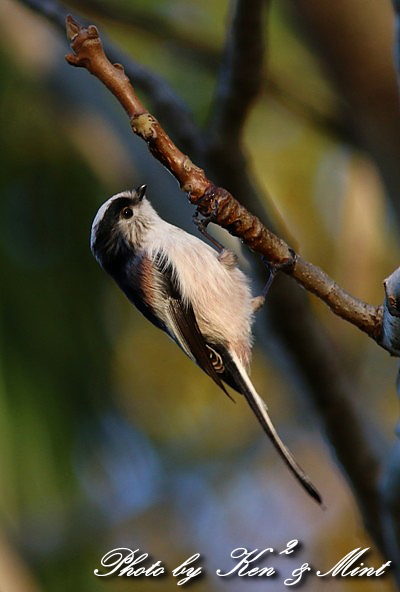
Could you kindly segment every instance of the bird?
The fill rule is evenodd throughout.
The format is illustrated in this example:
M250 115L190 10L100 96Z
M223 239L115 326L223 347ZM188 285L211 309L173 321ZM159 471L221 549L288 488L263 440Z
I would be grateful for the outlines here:
M217 250L195 236L169 223L159 216L146 196L146 184L135 189L123 191L112 196L99 208L92 224L90 242L91 251L100 265L114 280L127 297L152 324L163 331L231 398L227 386L244 396L249 406L279 454L305 490L318 504L322 504L322 497L279 436L269 416L267 406L253 385L249 375L253 341L252 328L255 312L263 305L265 294L253 298L248 277L238 268L236 255L228 249Z

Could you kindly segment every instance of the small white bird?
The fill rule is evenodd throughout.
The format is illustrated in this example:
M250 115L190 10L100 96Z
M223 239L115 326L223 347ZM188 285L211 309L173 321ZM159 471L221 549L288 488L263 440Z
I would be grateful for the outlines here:
M322 502L321 496L280 439L268 415L266 405L256 391L248 375L251 357L252 336L251 329L254 313L263 303L264 297L252 297L248 280L237 267L235 254L225 249L219 253L199 239L161 219L145 197L146 185L133 191L125 191L113 196L100 207L93 222L91 234L91 250L103 269L111 275L129 299L153 324L167 333L191 359L207 373L227 395L225 383L244 396L261 425L286 463L306 490L318 503Z

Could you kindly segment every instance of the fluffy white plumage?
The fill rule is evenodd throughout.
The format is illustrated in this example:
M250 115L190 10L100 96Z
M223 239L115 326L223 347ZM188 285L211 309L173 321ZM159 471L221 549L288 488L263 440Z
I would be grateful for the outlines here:
M200 239L165 221L157 213L145 196L135 207L135 219L119 220L118 225L121 234L129 245L135 245L136 256L146 255L153 260L158 253L162 253L163 258L162 263L166 265L172 264L180 292L184 300L191 303L201 332L205 337L218 339L230 344L245 367L249 367L251 355L252 335L251 331L256 303L252 297L248 279L236 265L234 255L226 250L220 254ZM92 226L91 241L92 246L98 225L112 202L118 199L131 197L131 191L124 191L112 197L100 207Z
M248 280L236 265L236 258L231 252L224 250L219 253L199 239L161 219L144 195L145 185L134 191L124 191L112 197L101 206L93 222L91 236L91 249L100 264L115 280L128 297L150 321L164 331L228 394L223 383L227 383L244 396L261 425L286 463L306 490L320 504L320 495L279 437L269 417L266 406L254 387L248 375L252 341L251 328L255 311L260 307L263 297L252 298Z

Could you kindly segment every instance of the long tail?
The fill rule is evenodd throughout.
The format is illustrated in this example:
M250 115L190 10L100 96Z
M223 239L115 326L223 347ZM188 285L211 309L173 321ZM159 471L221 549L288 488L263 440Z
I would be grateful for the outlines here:
M282 441L279 436L269 416L266 405L256 391L250 380L244 367L234 352L229 352L232 361L229 370L232 376L234 376L242 393L245 397L250 407L256 416L259 422L270 439L278 452L294 475L309 495L313 498L320 504L322 504L322 498L318 491Z

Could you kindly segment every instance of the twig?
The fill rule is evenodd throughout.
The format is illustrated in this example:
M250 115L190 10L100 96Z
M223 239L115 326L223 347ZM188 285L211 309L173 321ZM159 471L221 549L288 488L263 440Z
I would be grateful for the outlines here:
M201 39L196 39L175 27L163 16L150 16L132 4L127 11L125 6L120 5L117 14L114 8L95 0L87 0L83 2L75 0L68 3L86 14L98 14L109 21L143 30L169 43L172 48L176 47L188 61L194 62L214 73L218 66L219 56L218 50ZM193 134L195 126L192 115L186 106L161 76L155 76L148 70L139 66L126 55L123 60L115 46L103 40L105 51L111 61L123 63L127 74L134 84L146 94L151 102L153 111L162 119L167 128L174 131L174 136L181 147L191 154L196 154L195 135L200 140L199 134ZM263 83L264 91L273 97L296 116L310 123L324 133L334 138L359 147L360 143L354 135L353 131L339 114L327 114L314 107L309 101L290 86L286 81L269 73L267 86L264 75ZM46 17L64 32L67 12L56 0L19 0L24 4ZM175 126L177 110L182 107L180 126ZM83 17L78 17L83 21Z
M144 31L166 43L172 52L177 52L189 63L194 63L208 70L214 75L220 61L220 54L217 48L203 36L194 38L192 32L183 27L175 26L173 20L158 12L150 14L135 4L119 5L117 11L114 5L106 4L98 0L69 0L68 4L87 15L100 17L125 28ZM351 127L345 123L344 116L339 109L333 114L317 107L305 96L297 86L294 90L290 82L273 72L269 72L267 81L263 68L261 90L273 97L296 116L316 127L323 133L337 140L353 145L358 148L360 144ZM127 74L130 78L129 66L124 62ZM264 0L269 5L271 0ZM243 50L248 49L244 45Z
M295 255L288 245L264 226L259 219L249 212L226 190L215 186L206 176L203 170L193 164L190 159L177 148L156 119L147 110L137 97L122 66L118 64L113 65L105 56L96 26L91 25L86 29L69 16L67 20L67 32L74 53L66 56L67 61L72 65L85 68L99 79L117 98L129 116L133 131L145 140L151 152L178 180L182 189L187 192L190 200L204 216L213 216L213 221L244 241L253 250L263 255L274 264L287 264L285 271L307 289L322 299L338 315L355 325L379 343L381 332L382 308L369 305L349 295L319 268Z
M201 136L192 116L185 102L179 97L162 77L157 75L138 64L110 43L105 41L104 46L112 62L124 63L128 77L134 82L136 86L150 98L153 110L164 121L166 126L174 129L174 134L181 146L187 151L194 154L199 154L201 149ZM25 5L45 16L64 34L67 11L55 0L22 0ZM174 125L179 120L179 126Z
M397 268L384 282L385 294L385 298L383 310L382 339L382 344L384 348L388 343L392 353L400 356L400 268Z
M140 3L119 3L118 8L114 5L97 0L69 0L68 5L77 10L103 19L125 28L144 31L153 37L161 40L171 48L178 50L188 61L195 62L205 68L214 71L218 65L219 57L218 49L205 36L195 37L190 29L178 25L172 15L167 16L164 10L151 10L147 7L143 9Z

